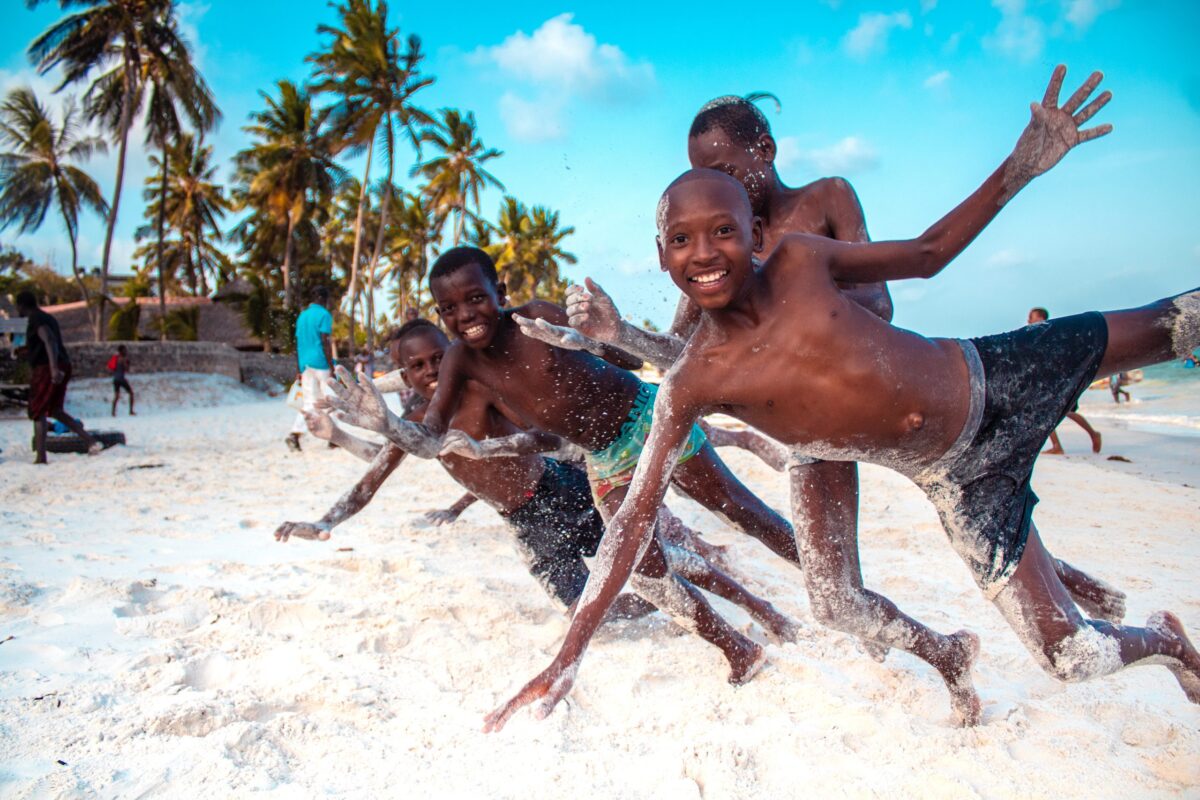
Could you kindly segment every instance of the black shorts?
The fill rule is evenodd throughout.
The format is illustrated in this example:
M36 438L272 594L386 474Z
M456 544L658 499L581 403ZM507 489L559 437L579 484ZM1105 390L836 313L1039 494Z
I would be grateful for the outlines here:
M1019 564L1028 536L1033 508L1039 500L1029 484L1034 464L1048 436L1074 406L1094 378L1107 347L1108 329L1104 316L1096 312L1054 319L1003 334L975 339L963 344L965 353L972 345L982 368L982 408L973 408L974 431L964 430L963 437L939 461L916 478L934 502L952 544L971 569L978 584L993 598ZM976 384L972 395L980 396Z
M581 595L589 574L582 556L594 556L604 533L604 523L593 503L587 475L581 468L545 458L545 471L532 498L517 509L503 516L516 531L516 537L527 557L531 573L551 595L569 607Z
M123 388L129 393L133 394L132 388L125 377L113 378L113 387L115 392L116 392Z

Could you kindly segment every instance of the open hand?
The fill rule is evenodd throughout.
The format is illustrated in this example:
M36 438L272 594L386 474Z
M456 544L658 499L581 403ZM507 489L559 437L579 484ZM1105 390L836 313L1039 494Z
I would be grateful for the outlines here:
M306 410L302 412L309 431L316 438L329 441L333 438L335 427L334 423L328 411L308 411Z
M572 688L577 669L575 663L564 669L554 664L524 686L513 698L486 716L483 731L487 733L499 732L514 713L525 706L538 701L534 714L537 719L544 719L550 715L557 704Z
M351 425L379 433L385 433L387 429L389 411L382 396L370 378L364 375L357 377L340 365L335 368L335 377L326 382L329 393L323 406L327 406L339 412L339 419Z
M439 456L456 455L471 459L482 459L487 457L481 442L458 429L449 429L443 438Z
M582 350L592 352L596 347L596 343L583 334L571 327L555 325L542 318L530 319L514 314L512 318L520 326L521 332L525 335L553 346L569 350Z
M615 343L619 333L621 319L612 299L601 287L590 279L585 278L586 288L576 285L568 287L566 295L566 308L571 326L591 338L608 343Z
M1030 180L1052 168L1071 149L1081 143L1108 134L1112 129L1112 124L1103 124L1085 130L1080 127L1099 111L1111 98L1111 92L1106 90L1085 106L1083 104L1099 85L1103 77L1100 71L1093 72L1078 90L1060 108L1057 104L1067 68L1060 64L1054 70L1042 102L1031 104L1032 118L1019 139L1010 158L1005 178L1012 194Z
M432 510L424 513L424 517L435 526L441 526L446 524L450 524L456 521L461 513L453 509L442 509L440 510Z
M274 534L276 541L285 542L292 537L304 539L325 541L330 538L330 532L328 528L318 523L296 522L285 522L277 528Z

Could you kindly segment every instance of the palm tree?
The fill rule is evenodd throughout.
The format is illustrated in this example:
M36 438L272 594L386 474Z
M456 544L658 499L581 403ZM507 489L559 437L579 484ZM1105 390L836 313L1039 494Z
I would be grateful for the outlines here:
M345 170L334 162L330 143L323 130L330 111L314 109L309 91L285 79L277 83L279 99L260 93L268 106L267 110L251 114L253 124L243 129L258 140L235 157L242 186L236 191L241 207L253 207L285 232L283 260L284 303L289 310L296 308L299 277L294 258L296 229L300 224L308 221L311 209L333 194L345 176Z
M455 246L461 241L468 218L471 214L469 206L474 206L476 216L479 208L479 191L489 184L503 190L501 182L483 168L483 164L502 155L502 151L485 147L477 135L474 115L469 111L465 116L457 109L443 109L439 126L425 130L422 138L440 152L438 156L414 166L412 175L422 175L427 181L426 190L438 211L444 214L455 213L453 240Z
M575 255L562 249L563 240L575 232L574 227L559 228L559 213L542 206L533 206L530 216L530 236L533 252L532 285L530 289L530 297L542 296L555 302L562 302L565 298L566 285L561 276L559 265L578 263ZM543 283L546 287L544 292L539 291Z
M396 316L402 315L406 306L410 304L420 308L422 304L421 293L424 279L429 267L431 250L441 238L444 219L433 214L422 192L411 192L400 196L400 210L390 230L389 260L391 264L391 273L397 281Z
M533 264L533 250L530 240L531 222L527 206L515 197L506 195L502 200L495 230L496 240L483 247L492 257L505 282L510 296L519 297L525 296L525 289Z
M108 214L108 208L95 181L74 162L85 161L94 153L106 151L104 140L81 131L78 108L69 96L63 106L61 126L55 126L46 109L29 88L19 88L10 92L0 109L0 145L10 149L0 155L0 230L15 224L19 233L35 230L41 226L51 206L55 206L66 227L72 255L72 272L79 285L92 322L96 325L89 293L79 269L77 249L78 218L81 207L86 206L102 216Z
M344 5L336 6L343 28L320 25L317 33L332 37L325 50L309 56L308 60L316 65L313 92L334 94L340 99L334 107L331 121L332 137L341 144L337 149L367 150L363 178L359 185L358 213L355 220L349 291L350 303L350 346L353 353L355 311L358 295L359 255L361 250L364 209L376 141L380 143L387 160L387 174L384 180L385 191L380 207L381 221L369 268L373 272L381 255L384 231L387 225L395 163L395 125L399 124L419 151L421 127L433 123L428 114L411 104L412 95L435 82L433 78L419 76L419 64L423 57L418 36L408 36L406 50L401 54L399 29L387 27L387 4L381 0L348 0ZM373 329L368 329L368 345L373 347Z
M187 97L187 73L196 74L190 68L190 56L174 22L174 0L60 0L61 6L84 5L84 9L65 16L36 38L28 49L30 58L43 75L61 66L64 78L55 91L85 79L95 71L102 71L91 83L83 99L88 115L101 120L118 144L117 172L102 254L100 297L96 334L98 340L103 338L103 320L108 291L108 276L112 241L122 190L129 131L142 108L147 83L153 73L164 74L164 64L187 63L187 68L180 68L181 84L173 90ZM32 7L43 0L28 0Z

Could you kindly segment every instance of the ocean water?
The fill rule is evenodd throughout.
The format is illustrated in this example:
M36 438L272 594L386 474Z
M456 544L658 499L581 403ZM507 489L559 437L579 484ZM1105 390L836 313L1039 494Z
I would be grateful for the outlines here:
M1080 403L1080 411L1089 419L1116 420L1131 429L1177 436L1188 436L1200 438L1200 368L1185 368L1180 360L1143 369L1143 380L1123 387L1132 395L1132 402L1114 403L1107 385L1086 391Z

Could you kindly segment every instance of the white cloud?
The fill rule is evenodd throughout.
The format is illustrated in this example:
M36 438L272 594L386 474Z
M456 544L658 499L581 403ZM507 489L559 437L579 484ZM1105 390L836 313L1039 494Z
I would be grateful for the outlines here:
M540 100L526 100L509 91L500 97L499 106L501 117L509 134L519 141L530 142L541 142L561 139L565 134L565 127L562 121L562 103L561 99L547 98Z
M936 89L945 85L951 77L951 73L947 70L941 70L927 77L923 82L923 86L928 89Z
M777 140L776 164L780 169L801 168L824 176L835 175L851 175L875 168L879 162L878 154L870 144L856 136L848 136L827 147L808 150L802 149L795 138L784 136Z
M555 87L588 96L606 99L622 99L632 92L639 93L655 80L653 67L646 61L632 61L617 45L598 43L595 37L573 21L573 14L565 13L548 20L530 35L520 31L511 35L499 45L483 49L481 54L510 76L536 84Z
M1015 267L1025 265L1031 263L1032 259L1027 255L1015 249L1003 249L994 253L987 258L984 263L987 267L1004 268Z
M1086 31L1101 14L1113 9L1119 5L1119 0L1064 0L1064 18L1079 32Z
M888 37L892 29L897 28L908 29L912 27L912 17L907 11L889 14L874 12L860 14L857 26L848 32L843 39L842 44L847 54L856 59L864 59L873 54L886 51Z
M211 6L201 2L180 2L177 7L177 17L180 30L192 51L194 65L200 72L204 72L207 50L200 38L198 27L199 21L207 14Z
M983 39L984 47L1015 58L1022 61L1030 61L1042 54L1045 41L1045 27L1041 20L1026 14L1024 0L993 0L993 6L1001 11L1001 19L996 29Z
M936 8L938 4L938 0L921 0L920 3L921 14L928 14Z

